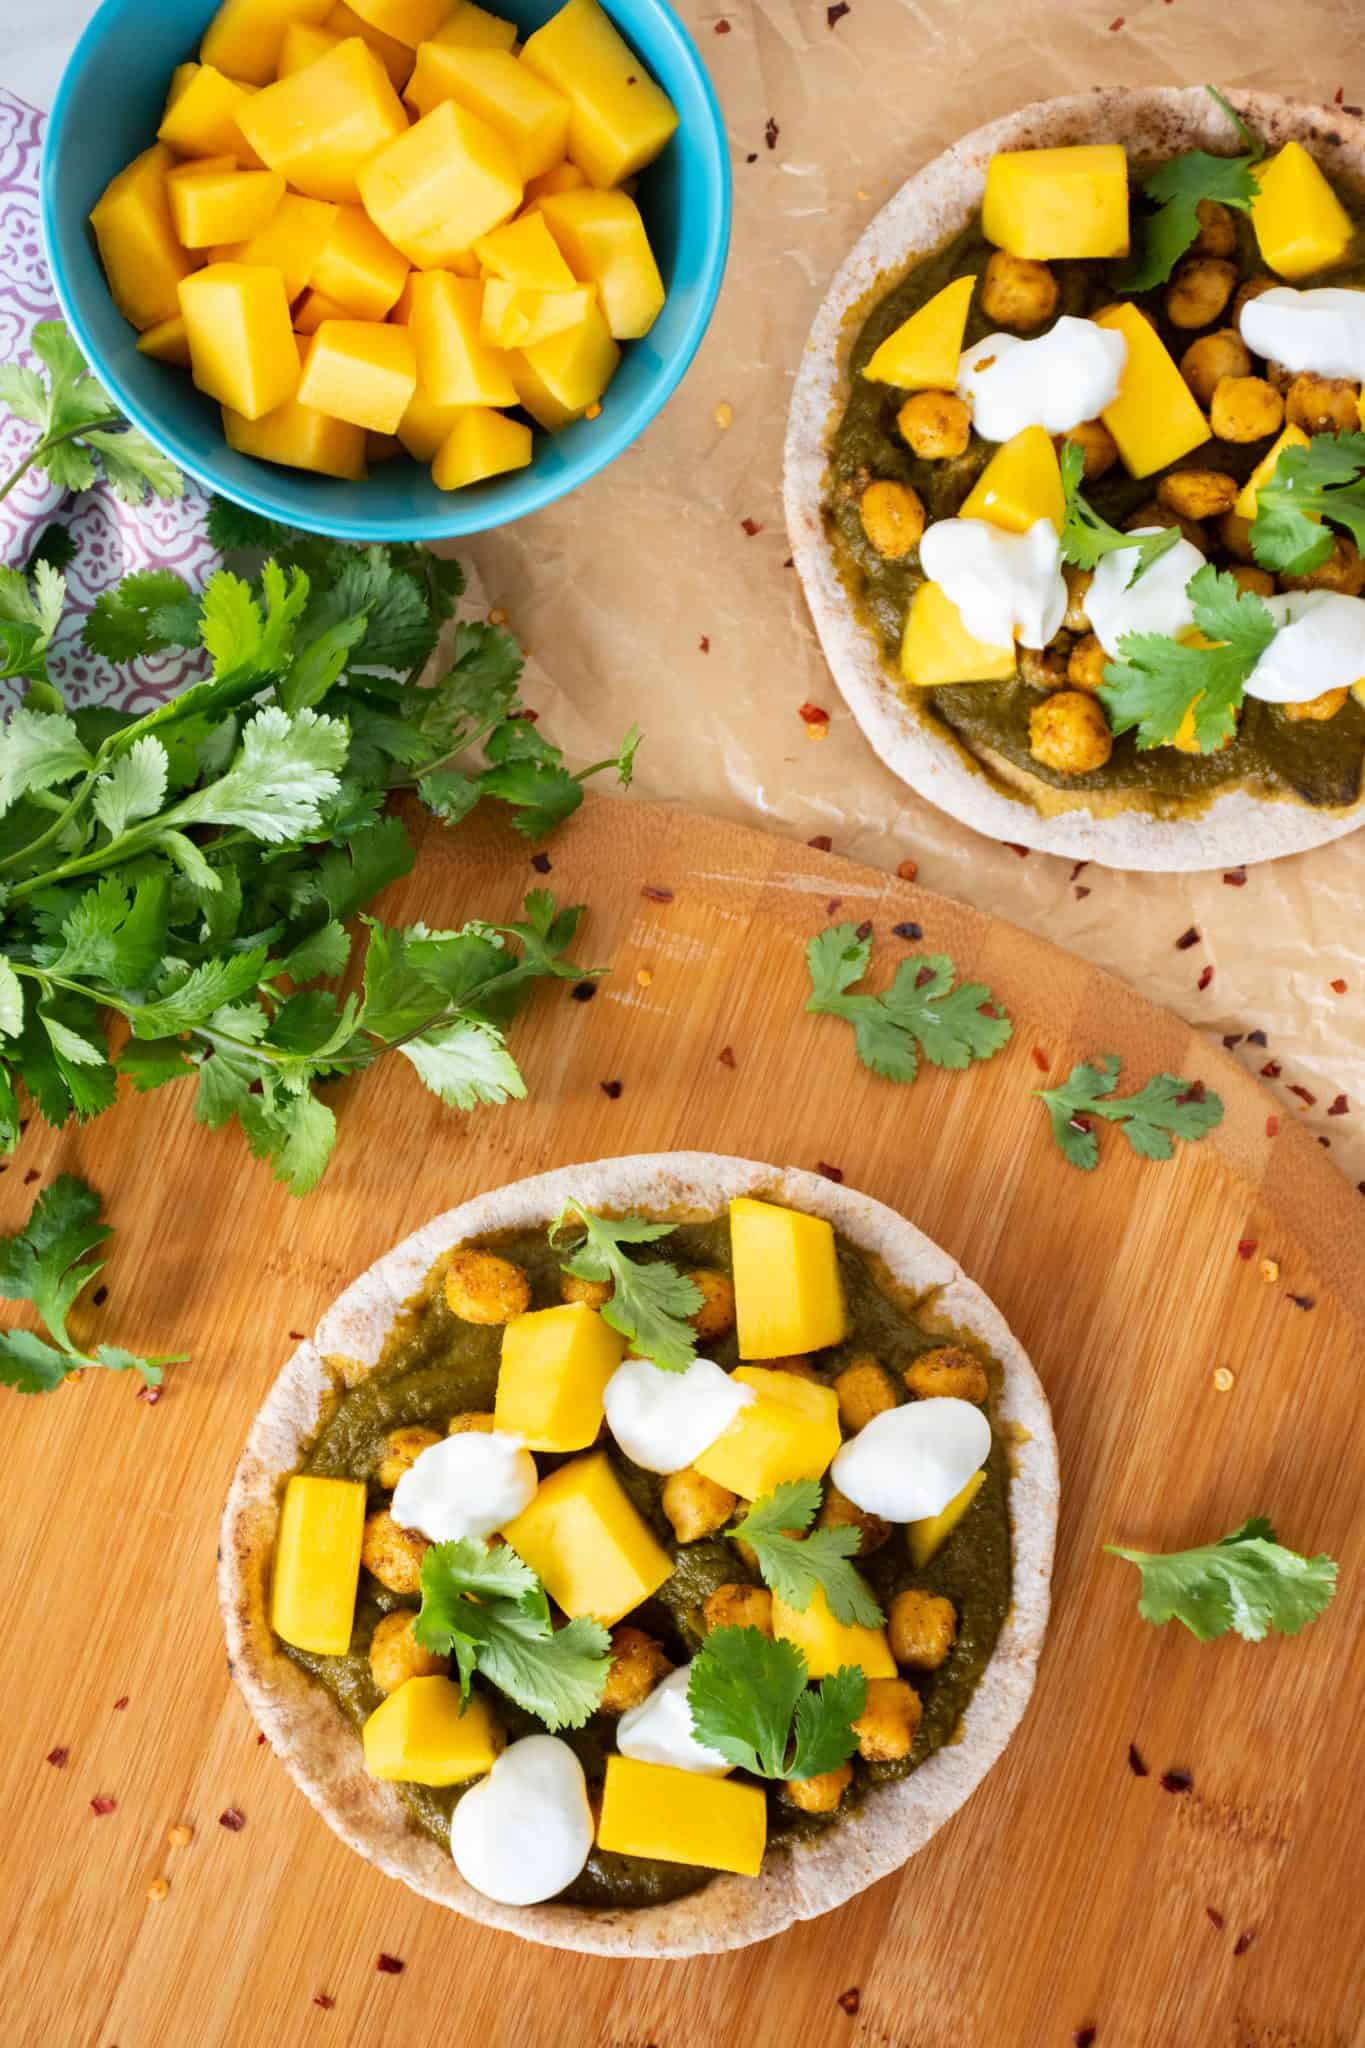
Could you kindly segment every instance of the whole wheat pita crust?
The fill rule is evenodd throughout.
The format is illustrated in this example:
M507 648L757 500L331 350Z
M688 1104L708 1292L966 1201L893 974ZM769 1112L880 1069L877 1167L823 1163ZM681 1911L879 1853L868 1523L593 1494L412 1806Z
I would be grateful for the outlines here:
M1056 1448L1046 1396L1028 1359L994 1306L943 1251L888 1206L807 1172L699 1152L611 1159L558 1170L483 1195L430 1222L380 1259L341 1296L283 1368L253 1425L228 1495L221 1531L219 1590L231 1669L257 1720L296 1782L345 1843L414 1890L473 1919L549 1946L615 1956L675 1957L741 1948L829 1910L904 1863L961 1805L1004 1749L1029 1699L1048 1616L1059 1480ZM282 1487L305 1453L341 1380L349 1383L375 1365L401 1304L416 1291L438 1254L457 1243L551 1219L572 1194L594 1209L705 1217L721 1212L732 1196L756 1192L826 1218L884 1266L930 1327L971 1334L1002 1368L997 1414L1011 1436L1012 1603L998 1643L965 1716L959 1736L907 1779L872 1788L862 1810L816 1841L772 1850L758 1879L721 1875L696 1894L655 1908L604 1910L555 1904L510 1909L465 1885L448 1854L411 1826L395 1789L367 1777L356 1732L327 1693L281 1652L269 1626L269 1579Z
M1303 851L1338 838L1365 822L1365 799L1346 809L1326 811L1241 788L1229 789L1201 809L1167 817L1078 795L1046 813L969 759L947 730L903 699L872 632L856 615L822 520L828 439L846 404L849 353L866 314L896 278L963 228L980 206L989 156L998 150L1118 141L1137 159L1159 160L1194 146L1226 152L1237 132L1202 87L1145 89L1107 88L1036 103L978 129L915 174L877 215L840 268L814 321L794 386L785 447L785 509L792 548L821 644L838 687L873 748L894 772L934 805L988 836L1118 868L1189 871L1250 863ZM1365 121L1338 108L1313 107L1263 92L1235 91L1227 96L1271 149L1297 138L1333 173L1359 183L1365 176ZM1051 804L1058 794L1039 782L1040 799Z

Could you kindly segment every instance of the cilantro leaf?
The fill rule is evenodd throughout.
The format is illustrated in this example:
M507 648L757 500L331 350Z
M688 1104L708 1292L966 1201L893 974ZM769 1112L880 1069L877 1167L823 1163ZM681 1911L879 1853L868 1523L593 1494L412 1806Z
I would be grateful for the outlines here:
M824 1774L841 1766L858 1749L858 1737L853 1725L866 1708L867 1679L863 1671L855 1666L842 1666L803 1693L797 1703L795 1719L795 1751L785 1773L789 1780L800 1780Z
M785 1780L814 1775L837 1767L858 1745L851 1725L865 1708L866 1682L863 1672L843 1667L810 1693L806 1689L807 1667L802 1653L787 1640L770 1638L753 1629L724 1627L711 1631L692 1663L688 1691L695 1739L756 1776Z
M18 473L31 467L45 470L51 482L60 489L83 490L96 480L97 456L116 495L131 503L141 503L149 490L162 498L180 497L184 486L180 471L136 430L128 426L89 369L80 350L62 321L39 322L31 332L30 345L47 372L9 366L0 372L0 400L21 418L40 430Z
M634 1215L610 1220L592 1213L574 1198L566 1203L550 1229L550 1244L558 1250L563 1232L580 1225L586 1234L582 1242L562 1260L563 1269L580 1278L613 1284L612 1295L600 1310L606 1322L629 1340L634 1354L664 1370L685 1371L696 1356L696 1335L688 1319L702 1306L702 1294L694 1281L664 1261L635 1262L625 1254L626 1245L654 1243L672 1234L673 1224L656 1224Z
M24 1028L24 996L22 983L8 958L0 954L0 1038L18 1036Z
M1105 1545L1106 1551L1136 1564L1141 1574L1140 1616L1157 1626L1176 1618L1202 1642L1232 1631L1254 1643L1273 1631L1292 1636L1325 1610L1337 1589L1338 1563L1327 1555L1305 1556L1279 1544L1271 1524L1263 1518L1254 1518L1212 1544L1173 1553L1149 1553L1117 1545Z
M0 1331L0 1382L26 1394L48 1393L63 1382L76 1367L70 1355L57 1350L33 1333L23 1330Z
M131 505L141 505L149 495L165 501L176 500L184 494L184 478L180 469L137 429L126 425L115 431L93 428L84 435L84 445L98 453L108 483L121 501Z
M1256 489L1256 515L1250 535L1254 557L1264 567L1291 576L1304 575L1330 556L1334 539L1324 520L1345 528L1359 549L1365 549L1365 432L1314 436L1307 447L1287 446L1280 451L1270 477Z
M410 1039L397 1048L415 1069L425 1086L450 1107L467 1110L481 1103L497 1106L526 1097L525 1081L496 1027L473 1019L462 1019Z
M1125 588L1130 588L1182 538L1179 525L1173 524L1155 533L1137 534L1114 528L1087 502L1080 489L1084 468L1084 454L1077 442L1063 442L1060 463L1065 507L1060 549L1064 560L1085 570L1094 570L1104 555L1121 550L1133 550L1134 563Z
M306 709L291 715L280 708L268 705L245 724L237 757L226 773L174 806L167 817L176 828L204 823L241 827L264 841L278 843L316 831L320 827L322 806L336 794L347 747L346 727L338 720Z
M152 735L144 735L125 753L116 758L108 773L99 778L95 786L92 803L94 816L116 840L131 824L155 815L164 803L169 772L169 759L164 746Z
M1109 1053L1097 1063L1079 1062L1059 1087L1034 1091L1048 1109L1053 1136L1068 1162L1088 1172L1098 1164L1099 1146L1092 1119L1102 1119L1119 1124L1133 1150L1145 1157L1162 1161L1173 1156L1175 1139L1196 1142L1223 1120L1222 1098L1199 1083L1187 1083L1168 1073L1158 1074L1138 1092L1127 1096L1115 1096L1120 1068L1119 1056Z
M850 1560L861 1544L859 1532L854 1526L810 1530L822 1493L818 1480L785 1482L752 1504L745 1515L727 1531L732 1539L750 1544L764 1582L780 1600L799 1611L806 1611L816 1590L823 1592L832 1615L840 1623L879 1627L886 1617Z
M1186 151L1164 162L1142 182L1142 191L1157 209L1145 224L1142 258L1123 281L1124 292L1138 294L1166 281L1178 260L1199 236L1198 205L1205 199L1242 211L1250 211L1258 192L1254 169L1264 150L1222 95L1207 85L1207 90L1238 129L1248 148L1244 156L1220 157L1201 150Z
M82 627L82 637L88 649L120 663L163 648L167 643L157 629L158 616L165 608L181 605L190 594L184 579L170 570L153 570L131 573L111 589L100 592Z
M1194 573L1187 587L1196 626L1205 644L1191 644L1151 632L1125 634L1119 642L1119 660L1106 664L1099 692L1116 735L1136 727L1139 749L1172 744L1188 717L1200 751L1215 752L1234 736L1247 681L1278 629L1262 597L1239 588L1233 575L1206 564Z
M13 711L0 740L0 815L24 796L41 793L88 770L93 764L73 721L64 715L31 710L21 706Z
M413 1631L418 1642L432 1651L456 1655L463 1692L467 1698L475 1670L551 1729L582 1727L600 1704L611 1659L608 1632L592 1619L580 1616L555 1631L540 1580L507 1544L494 1548L473 1537L431 1545L421 1565L422 1603Z
M954 963L945 955L917 955L901 962L890 989L880 996L846 993L866 973L871 957L871 937L849 923L829 927L808 942L806 958L812 991L805 1006L808 1012L838 1016L854 1027L857 1055L863 1063L888 1080L911 1083L917 1076L920 1055L936 1066L958 1069L995 1055L1012 1035L1009 1020L997 1011L988 988L967 982L953 989Z

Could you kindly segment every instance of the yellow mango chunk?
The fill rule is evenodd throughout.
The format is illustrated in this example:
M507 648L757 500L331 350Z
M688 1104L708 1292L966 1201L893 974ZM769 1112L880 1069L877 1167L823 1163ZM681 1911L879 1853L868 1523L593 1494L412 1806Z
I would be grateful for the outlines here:
M371 158L359 175L360 196L371 217L387 238L419 268L437 268L471 247L474 241L517 211L524 189L514 155L507 141L477 115L451 101L444 101Z
M321 25L333 0L224 0L205 32L199 53L203 64L214 66L232 78L261 86L274 78L285 31L292 22Z
M183 319L178 313L141 333L136 344L138 351L153 358L171 363L186 369L190 367L189 343Z
M1065 518L1065 500L1058 458L1052 440L1043 427L1034 425L1024 429L998 448L959 510L958 517L979 519L1015 534L1024 534L1040 519L1048 519L1060 534Z
M665 290L638 208L628 194L583 188L548 196L540 202L540 214L577 280L597 285L611 335L618 339L634 339L648 333L664 304Z
M254 89L224 75L211 64L190 63L176 68L157 138L182 156L198 158L227 155L247 167L260 167L260 160L247 143L238 123L238 111L248 104Z
M488 1704L479 1693L463 1701L459 1684L441 1675L410 1677L385 1699L363 1724L362 1739L366 1770L372 1778L442 1787L464 1782L489 1772L501 1746Z
M901 671L905 681L917 687L932 688L963 682L1008 679L1016 673L1015 647L996 647L980 641L966 631L959 611L939 585L927 580L916 589L908 609L902 638Z
M354 316L378 320L383 318L398 299L410 270L408 260L385 239L361 206L343 205L313 268L310 279L315 289Z
M577 418L602 397L620 361L620 352L597 305L578 326L531 347L508 354L509 373L521 403L541 424L551 428ZM542 419L537 406L544 402L556 419Z
M817 1587L806 1610L794 1609L774 1595L772 1606L773 1636L790 1641L804 1654L810 1678L819 1679L846 1665L860 1667L869 1678L897 1677L898 1672L884 1629L838 1622L831 1613L823 1590Z
M601 1849L657 1861L683 1863L755 1877L760 1872L766 1843L767 1802L761 1788L613 1754L607 1760L597 1841Z
M956 382L966 323L976 279L974 275L954 280L904 321L879 345L861 373L866 380L886 383L905 390L953 390Z
M678 116L669 98L653 80L595 0L570 0L524 43L520 61L568 97L572 106L567 153L594 186L612 187L642 169L662 152L677 127Z
M821 1477L840 1447L837 1398L832 1389L779 1370L740 1366L733 1375L736 1382L750 1387L757 1397L736 1414L718 1439L693 1463L705 1478L751 1500L790 1480Z
M1129 214L1127 160L1121 144L1099 144L995 153L988 166L981 225L986 239L1015 256L1040 260L1120 257L1129 250Z
M441 406L479 405L497 407L516 404L518 396L507 357L479 339L483 286L477 281L435 271L418 273L412 277L407 326L415 348L420 388L428 401Z
M564 160L539 176L527 181L525 189L525 198L528 203L564 191L581 188L587 184L587 180L577 166Z
M235 244L254 236L269 222L285 194L285 179L274 171L237 171L231 159L192 160L169 173L166 181L173 221L180 244L189 249L203 249L215 244Z
M1290 140L1277 154L1253 170L1259 190L1250 212L1261 255L1268 267L1285 278L1298 279L1342 262L1350 250L1355 226L1320 167L1299 142Z
M562 1465L542 1481L530 1504L500 1532L508 1543L541 1580L552 1600L569 1616L591 1615L608 1627L653 1594L671 1573L672 1561L653 1536L615 1476L604 1452L599 1452Z
M1268 452L1255 467L1243 486L1234 506L1236 516L1248 520L1255 519L1257 511L1259 487L1273 475L1281 452L1286 447L1310 447L1309 435L1297 426L1291 425L1283 430ZM1318 515L1308 514L1314 519Z
M301 23L291 23L285 32L277 64L276 77L282 78L304 68L337 47L344 37L325 28Z
M971 1476L962 1489L935 1515L906 1524L907 1540L913 1562L918 1569L923 1569L943 1545L971 1506L986 1479L986 1470L984 1466Z
M527 425L500 412L478 407L463 408L432 464L432 479L440 489L455 490L496 475L530 465L533 452L533 433Z
M309 289L294 308L292 316L295 335L307 336L315 333L325 320L343 319L347 317L347 309L327 298L319 292Z
M570 289L578 282L540 214L524 215L478 238L471 251L484 272L512 284L548 290Z
M441 25L450 9L451 0L350 0L351 10L373 30L412 48L430 38Z
M163 143L141 154L111 181L91 212L90 220L113 300L124 317L140 331L157 325L179 313L178 286L191 270L191 261L176 238L166 180L176 161Z
M1116 443L1123 461L1132 476L1143 477L1161 469L1209 439L1210 426L1161 338L1134 304L1126 302L1109 307L1095 316L1097 325L1123 334L1128 353L1117 399L1101 415Z
M406 452L417 461L427 464L432 462L467 406L443 404L431 399L424 391L419 377L418 385L398 427L397 437Z
M582 323L591 314L595 294L589 285L570 290L546 292L492 278L484 284L479 336L487 345L502 349L518 348L539 343Z
M309 286L317 262L337 220L339 209L335 204L287 192L263 229L244 242L215 247L211 252L211 261L230 261L278 268L282 275L287 296L292 302Z
M517 27L515 23L488 11L470 0L456 0L456 6L429 40L469 47L511 49L517 40Z
M394 37L383 32L365 20L345 0L341 0L326 17L324 25L327 31L343 39L359 35L379 60L388 74L395 90L401 93L412 70L414 50Z
M401 103L381 63L358 36L342 42L319 59L258 92L238 119L248 141L267 165L283 173L291 186L309 197L334 201L356 201L360 195L357 180L361 168L396 137L407 138L408 127Z
M496 1429L521 1436L531 1451L570 1451L585 1448L595 1440L603 1421L603 1391L625 1352L625 1339L594 1310L578 1302L517 1315L504 1329L494 1411ZM462 450L476 458L482 435L487 434L490 451L498 447L496 432L484 424L492 421L519 429L529 461L530 430L485 408L467 408L449 440L458 443L447 467L457 468Z
M180 282L180 308L186 326L194 385L249 420L257 419L294 396L299 382L299 362L283 282L277 269L224 262L210 265Z
M565 156L571 110L569 100L508 51L431 42L421 45L404 99L420 116L448 98L472 110L504 136L512 148L523 180L542 174Z
M224 434L229 446L236 451L280 465L351 480L363 479L367 473L365 430L290 398L273 410L251 421L227 406L222 407ZM295 337L301 364L305 345Z
M279 1638L293 1646L319 1655L345 1655L350 1645L366 1508L366 1486L361 1482L295 1474L286 1485L275 1549L271 1603L271 1626Z
M808 1352L841 1342L848 1325L832 1225L827 1220L752 1198L734 1198L729 1212L739 1349L744 1359L771 1358Z
M299 402L377 433L395 433L416 387L416 358L409 331L391 324L343 319L322 322L310 340L298 386Z

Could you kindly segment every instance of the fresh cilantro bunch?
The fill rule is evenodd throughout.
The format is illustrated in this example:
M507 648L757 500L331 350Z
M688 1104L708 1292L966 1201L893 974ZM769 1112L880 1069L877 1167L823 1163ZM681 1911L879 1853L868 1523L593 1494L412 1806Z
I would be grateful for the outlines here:
M1180 258L1199 236L1198 204L1207 199L1241 211L1250 211L1258 191L1254 168L1264 156L1264 148L1220 92L1206 84L1205 89L1236 128L1247 150L1243 156L1220 157L1201 150L1186 151L1168 160L1143 180L1141 190L1157 209L1145 223L1142 259L1124 280L1125 292L1140 293L1166 281Z
M1323 1612L1335 1595L1339 1564L1328 1555L1305 1556L1279 1544L1270 1521L1257 1516L1211 1545L1165 1554L1151 1553L1109 1544L1106 1550L1139 1566L1142 1588L1138 1611L1142 1618L1158 1626L1176 1618L1202 1642L1232 1631L1250 1641L1262 1641L1271 1630L1292 1636Z
M1206 564L1193 574L1187 587L1196 628L1204 644L1187 643L1153 632L1124 634L1119 644L1119 660L1106 664L1099 692L1116 735L1136 727L1139 749L1172 743L1188 719L1193 736L1201 752L1215 752L1234 737L1245 685L1278 629L1262 597L1240 589L1233 575Z
M564 1232L580 1227L586 1235L563 1259L563 1270L588 1281L612 1283L612 1294L600 1311L609 1325L628 1339L634 1353L666 1371L685 1371L696 1357L696 1335L688 1319L702 1306L703 1297L695 1282L663 1260L634 1261L624 1247L657 1242L673 1233L671 1223L656 1224L634 1215L612 1220L591 1213L578 1200L569 1200L549 1231L551 1245L558 1249Z
M1034 1091L1048 1109L1053 1136L1069 1163L1086 1171L1094 1170L1099 1158L1098 1138L1091 1119L1102 1119L1119 1125L1134 1152L1156 1161L1173 1157L1175 1140L1198 1141L1223 1120L1223 1103L1215 1092L1167 1073L1158 1074L1139 1091L1128 1096L1115 1096L1121 1063L1118 1055L1108 1054L1097 1063L1079 1062L1059 1087Z
M90 372L80 350L62 322L40 322L32 331L31 346L47 373L31 368L0 364L0 400L16 417L38 429L38 437L19 467L0 486L2 500L31 468L42 469L57 488L75 491L90 488L101 471L118 497L128 504L141 504L149 493L166 500L181 497L184 479L174 464L126 421Z
M540 1580L508 1545L491 1546L473 1537L436 1544L426 1551L421 1568L421 1607L413 1628L417 1641L430 1650L455 1657L463 1696L467 1699L475 1670L551 1730L582 1727L600 1704L611 1662L608 1632L589 1617L574 1618L557 1630L552 1626L548 1600Z
M1087 502L1080 489L1084 468L1084 452L1076 442L1063 443L1060 465L1064 494L1064 520L1061 538L1062 559L1083 569L1093 571L1104 556L1117 551L1132 551L1135 560L1125 588L1129 589L1182 538L1179 526L1174 524L1155 533L1139 535L1115 529Z
M21 1329L0 1330L0 1382L28 1394L50 1392L75 1372L94 1367L138 1373L147 1388L160 1385L164 1365L184 1362L185 1355L140 1356L116 1345L98 1344L90 1355L81 1351L70 1337L66 1321L76 1301L103 1268L104 1260L90 1261L89 1254L112 1235L111 1227L100 1221L101 1200L97 1192L73 1175L61 1175L37 1197L24 1230L0 1239L0 1292L7 1300L31 1300L52 1341Z
M805 1006L809 1012L836 1016L853 1025L858 1058L875 1072L892 1081L911 1082L917 1077L920 1055L935 1066L958 1069L995 1055L1011 1037L1011 1022L994 1007L989 988L973 982L953 988L954 964L947 955L914 955L900 963L890 989L879 995L847 992L867 973L872 951L871 934L845 922L812 937L805 952L812 990Z
M792 1643L746 1628L724 1627L711 1631L691 1665L688 1693L695 1739L756 1776L789 1781L818 1776L838 1768L858 1747L853 1725L866 1705L866 1677L859 1668L844 1666L809 1689L806 1659Z
M1365 432L1314 436L1307 447L1287 446L1280 452L1270 478L1256 489L1256 515L1249 535L1256 560L1265 568L1292 576L1304 575L1322 563L1332 553L1333 537L1326 520L1346 528L1359 549L1365 550Z
M860 1547L859 1529L849 1526L810 1530L822 1496L819 1481L808 1479L783 1483L753 1503L741 1520L729 1529L728 1536L751 1546L764 1583L789 1607L805 1612L817 1590L823 1592L833 1618L840 1623L878 1628L885 1620L884 1614L860 1574L849 1561Z

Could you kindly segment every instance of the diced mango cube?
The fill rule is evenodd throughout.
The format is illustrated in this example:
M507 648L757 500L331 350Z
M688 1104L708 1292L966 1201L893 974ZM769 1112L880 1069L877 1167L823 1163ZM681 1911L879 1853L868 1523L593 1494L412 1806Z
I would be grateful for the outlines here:
M530 1504L500 1532L507 1542L541 1579L550 1597L570 1617L587 1614L609 1626L653 1594L671 1573L673 1562L646 1525L613 1472L605 1453L599 1452L563 1464L542 1481Z
M603 1391L625 1352L625 1340L595 1310L578 1302L517 1315L504 1329L494 1411L496 1429L521 1436L531 1451L565 1452L585 1448L594 1441L603 1423ZM490 453L498 450L497 432L488 423L516 429L525 441L525 460L530 460L530 429L485 408L465 407L441 454L456 444L445 467L454 472L464 455L476 459L486 436ZM445 488L459 487L438 475L435 480Z
M897 1677L897 1670L884 1629L838 1622L830 1611L824 1590L817 1587L806 1610L797 1610L774 1595L772 1607L773 1636L790 1641L803 1653L811 1679L823 1678L843 1666L860 1667L869 1678Z
M579 189L586 185L587 181L583 173L571 162L564 160L536 178L526 181L525 198L528 204L563 191Z
M533 433L526 424L497 411L477 407L462 409L432 464L432 479L440 489L453 490L529 465L533 454Z
M974 275L953 280L898 326L876 349L861 373L865 379L889 384L904 390L953 390L956 383L964 333L976 279Z
M614 186L643 168L660 154L677 128L678 112L594 0L570 0L524 44L520 60L570 99L572 109L567 153L596 187Z
M365 430L292 398L255 420L248 420L227 406L221 409L227 444L236 451L277 464L356 481L367 475ZM302 362L303 343L296 342Z
M274 77L286 27L295 22L321 25L334 0L223 0L204 34L199 54L204 64L214 66L232 78L261 86Z
M337 47L344 37L326 28L300 23L291 23L285 32L277 65L276 76L282 78L304 68Z
M935 1515L910 1522L906 1526L907 1539L912 1559L917 1569L923 1569L943 1545L967 1512L986 1480L987 1472L984 1465L971 1476L962 1489Z
M516 212L522 197L522 182L510 144L477 115L451 101L444 101L372 157L359 174L360 195L371 217L384 234L419 268L437 268L471 247L476 239Z
M597 305L592 305L586 318L574 328L521 351L509 352L508 369L520 402L540 423L551 431L581 416L602 397L620 361L620 352Z
M1127 357L1117 398L1101 415L1131 476L1142 477L1163 468L1209 439L1210 426L1160 336L1134 304L1123 301L1095 315L1096 325L1122 333L1127 344Z
M736 1382L752 1389L756 1398L735 1415L719 1438L693 1463L702 1476L751 1500L790 1480L821 1477L840 1447L837 1398L832 1389L780 1370L741 1366L733 1375Z
M507 51L430 42L422 45L405 94L406 103L420 115L449 98L475 112L507 140L514 152L523 180L542 174L563 158L569 130L570 104L566 97Z
M284 174L290 185L311 198L353 202L359 197L358 172L388 144L407 137L408 127L401 103L379 60L358 36L342 42L319 59L258 92L238 118L246 138L265 163Z
M411 335L400 325L355 320L335 320L322 322L309 342L297 391L300 403L378 433L395 433L416 387L416 360Z
M981 224L985 238L1015 256L1040 260L1121 257L1129 249L1129 212L1127 160L1121 144L1102 144L997 152L988 165Z
M373 29L410 47L423 43L440 27L450 9L451 0L350 0L351 10Z
M324 26L330 32L344 39L351 36L360 36L383 65L396 91L401 94L413 67L414 55L413 48L364 19L346 0L340 0L327 17Z
M464 1782L489 1772L501 1746L486 1699L476 1692L463 1701L459 1684L442 1675L425 1675L407 1679L368 1717L361 1732L366 1769L372 1778L442 1787Z
M627 194L585 188L548 196L540 202L540 214L577 280L597 285L610 332L617 340L638 338L649 332L665 301L664 285L637 206Z
M296 1474L289 1479L285 1491L275 1549L271 1603L271 1627L283 1641L314 1654L344 1656L349 1648L358 1582L367 1490L363 1482Z
M176 161L165 144L157 144L135 159L111 181L92 210L90 220L113 300L125 319L140 330L156 326L179 312L178 286L191 270L191 260L176 238L166 180Z
M547 292L490 278L484 285L480 324L480 339L490 346L502 349L521 348L537 344L584 322L595 304L593 287L583 285L570 290Z
M1256 518L1259 489L1273 474L1282 450L1288 447L1308 448L1311 444L1309 437L1301 428L1291 424L1283 430L1273 445L1253 470L1243 486L1234 506L1235 515L1248 521ZM1307 517L1316 518L1316 514L1308 513Z
M176 68L157 139L185 157L214 157L227 155L246 167L260 167L260 161L242 133L237 118L239 110L248 104L254 90L207 64L189 63Z
M474 0L457 0L453 10L430 39L437 42L473 47L511 50L517 39L517 24L477 5Z
M664 1862L683 1863L750 1876L760 1873L766 1842L767 1801L761 1788L613 1754L607 1760L597 1841L602 1850Z
M399 425L396 436L408 454L416 460L428 464L433 461L461 414L468 409L462 405L443 404L429 398L423 389L419 375L419 382Z
M285 195L285 179L277 172L262 170L237 171L231 159L191 160L167 174L167 189L177 237L186 249L203 249L215 244L237 244L255 235L267 225Z
M1297 279L1341 263L1349 251L1355 231L1352 219L1314 158L1298 141L1289 141L1273 157L1253 169L1259 191L1250 212L1261 255L1269 268L1286 278Z
M409 261L384 238L361 206L343 205L312 270L311 281L315 289L355 316L378 320L383 318L398 299L409 272Z
M320 254L337 220L339 210L336 204L287 192L263 229L244 242L216 247L210 252L212 261L230 261L278 268L282 275L287 296L292 302L309 286Z
M299 381L299 360L282 279L278 269L225 262L212 264L180 282L180 304L189 343L193 381L200 390L252 421L294 397Z
M827 1220L753 1198L741 1197L731 1201L729 1215L740 1356L748 1360L801 1354L840 1342L847 1331L847 1318L833 1229Z
M959 611L939 584L927 580L916 588L906 615L901 652L901 672L905 681L917 687L930 688L965 682L1008 679L1016 674L1017 660L1014 646L996 647L979 641L966 630Z
M296 335L307 336L315 333L324 321L347 318L347 309L327 298L319 292L308 289L293 310L292 319Z
M136 345L139 352L186 369L190 367L189 343L183 319L178 313L141 333Z
M1058 458L1050 436L1042 426L1027 427L998 448L960 508L959 518L977 518L1014 534L1025 534L1039 519L1049 520L1060 534L1065 519L1065 499Z
M519 217L478 238L472 252L486 274L513 284L548 290L571 289L577 281L540 213Z
M483 287L477 280L454 277L444 271L418 272L412 277L407 326L415 349L420 387L428 402L444 406L508 406L518 402L507 356L483 344L479 333Z

